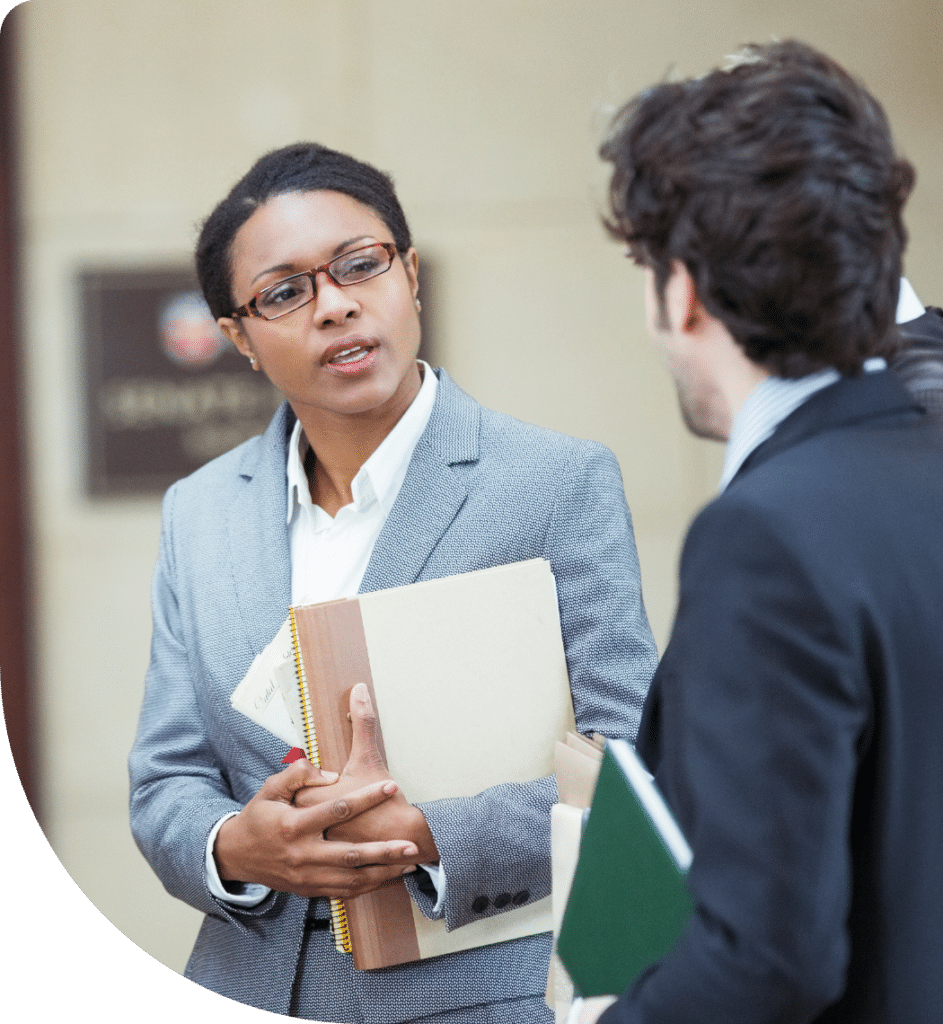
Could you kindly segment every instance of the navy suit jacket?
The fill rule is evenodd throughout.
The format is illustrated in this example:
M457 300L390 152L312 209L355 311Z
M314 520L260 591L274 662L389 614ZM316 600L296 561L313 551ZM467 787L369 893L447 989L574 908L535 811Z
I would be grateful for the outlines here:
M281 765L287 746L230 707L230 694L285 619L290 601L290 568L286 510L286 448L295 417L285 404L265 432L172 487L165 498L161 542L152 593L154 629L144 702L130 763L132 829L140 848L170 893L207 914L187 969L188 977L231 998L278 1013L287 1013L309 901L275 892L256 908L243 911L212 897L204 882L205 844L215 821L240 808ZM360 590L372 591L535 557L547 557L556 577L564 642L578 727L633 739L657 656L642 604L638 561L618 464L608 448L530 426L482 408L441 372L431 421L416 446L402 489L379 536ZM535 901L550 893L549 816L557 792L552 778L525 785L499 786L475 797L422 804L449 879L444 915L449 929L501 911L500 894L528 892ZM549 952L547 934L394 968L352 974L339 953L317 967L325 986L353 986L365 1020L388 1024L459 1007L544 993ZM431 917L433 902L411 879L410 890L421 910Z
M697 907L674 951L642 977L601 1019L609 1024L634 1022L936 1024L943 1013L943 576L943 439L890 371L843 379L809 398L757 449L727 489L698 515L683 546L677 623L646 702L638 745L694 849L689 882Z

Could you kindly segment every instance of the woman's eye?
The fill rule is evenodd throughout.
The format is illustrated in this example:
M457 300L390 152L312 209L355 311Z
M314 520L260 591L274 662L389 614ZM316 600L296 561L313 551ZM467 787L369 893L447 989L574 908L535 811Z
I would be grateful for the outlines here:
M287 281L274 286L260 299L258 304L265 308L271 308L294 301L303 290L297 281Z
M332 268L335 276L341 280L354 280L375 274L384 262L372 254L356 255L350 260Z

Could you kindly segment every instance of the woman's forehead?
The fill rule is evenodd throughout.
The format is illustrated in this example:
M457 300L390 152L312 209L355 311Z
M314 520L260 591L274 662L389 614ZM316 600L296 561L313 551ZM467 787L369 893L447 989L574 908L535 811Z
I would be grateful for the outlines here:
M234 279L248 274L250 279L269 268L288 266L304 269L330 259L359 239L389 241L391 233L380 216L368 206L345 194L331 191L285 193L271 198L259 207L238 230L233 241L232 262Z

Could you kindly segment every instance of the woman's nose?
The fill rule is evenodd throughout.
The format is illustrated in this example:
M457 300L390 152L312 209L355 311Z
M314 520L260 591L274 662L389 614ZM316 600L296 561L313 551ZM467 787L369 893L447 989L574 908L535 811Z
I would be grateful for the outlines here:
M316 292L314 301L315 319L318 325L324 327L334 325L359 314L360 307L351 290L340 286L325 271L318 274L315 281Z

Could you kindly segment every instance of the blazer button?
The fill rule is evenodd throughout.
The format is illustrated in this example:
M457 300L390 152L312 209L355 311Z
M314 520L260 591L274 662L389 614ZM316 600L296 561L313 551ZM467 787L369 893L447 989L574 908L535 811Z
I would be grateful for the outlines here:
M513 902L515 906L520 906L527 902L530 898L530 893L526 890L522 890L514 895Z
M498 909L502 909L512 902L512 896L508 893L504 892L495 897L494 902L494 906Z
M476 913L480 914L487 910L490 904L490 900L485 896L479 896L472 902L472 910Z

